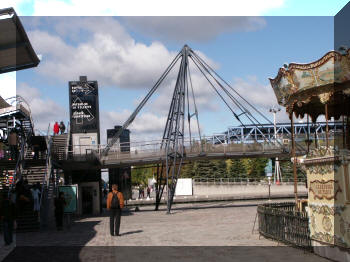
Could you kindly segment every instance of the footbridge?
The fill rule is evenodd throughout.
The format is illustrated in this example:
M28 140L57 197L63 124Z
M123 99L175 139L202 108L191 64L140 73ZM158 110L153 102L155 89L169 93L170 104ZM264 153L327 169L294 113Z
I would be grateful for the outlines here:
M211 159L243 158L266 157L270 158L283 155L287 155L290 153L290 149L288 145L273 142L249 143L221 143L217 144L213 143L209 140L194 140L190 141L185 141L183 148L183 162L189 161ZM159 164L166 163L167 157L167 153L166 148L161 147L163 141L149 141L151 142L146 142L122 144L118 147L114 147L110 149L107 155L103 155L101 150L97 156L100 160L102 166L106 168L117 167L125 165L133 165L131 166L150 164ZM121 148L130 146L130 150L126 151L119 150Z
M248 101L217 73L210 65L188 46L186 44L174 58L164 72L122 126L108 142L106 146L97 146L93 149L90 148L90 155L96 158L102 167L109 167L125 165L140 165L155 163L157 167L156 210L157 210L165 187L167 187L167 210L170 212L178 178L181 172L182 164L186 161L202 159L223 158L272 157L284 155L296 157L297 154L305 154L312 144L309 124L306 133L299 133L291 115L291 129L280 128L287 131L281 135L276 131L271 132L271 128L262 124L264 122L273 125L269 118ZM172 96L162 138L158 141L151 141L127 144L120 144L120 136L132 123L159 88L165 82L169 82L167 78L171 70L178 70L175 85L169 92ZM231 114L232 122L236 122L241 128L231 128L227 132L207 138L203 136L200 127L195 92L201 92L201 88L193 89L191 71L195 71L206 80L205 83L215 92L217 100L222 102ZM71 149L71 155L84 154L87 148L80 147ZM317 133L313 145L317 146ZM329 132L327 124L327 140ZM301 144L300 141L308 141Z
M270 124L264 124L260 127L250 125L243 127L242 126L230 127L224 132L201 138L184 139L184 150L183 160L184 162L209 159L224 159L247 158L263 157L267 158L284 157L291 157L292 147L292 131L290 126L286 123L279 123L274 126ZM103 154L103 150L107 145L90 146L75 146L68 151L68 158L84 161L88 159L98 159L102 168L109 168L125 166L133 166L153 164L164 164L166 161L166 149L162 147L163 140L121 143L118 142L112 146L106 155ZM313 124L301 123L296 124L294 128L296 147L296 155L304 155L317 144L322 146L325 142L326 136L326 123L322 122L318 122ZM333 122L328 124L329 130L329 139L331 141L342 135L342 122ZM62 146L61 152L67 151L64 145ZM273 133L276 126L276 134Z

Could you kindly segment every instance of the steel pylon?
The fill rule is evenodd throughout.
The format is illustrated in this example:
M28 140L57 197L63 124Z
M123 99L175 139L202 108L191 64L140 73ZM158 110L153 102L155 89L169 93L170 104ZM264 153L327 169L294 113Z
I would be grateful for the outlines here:
M158 210L165 187L167 190L167 213L170 213L175 193L177 183L185 155L184 139L185 135L185 121L188 120L188 130L191 145L191 118L195 116L196 118L199 140L202 141L197 108L190 70L189 61L207 81L209 85L231 112L235 120L239 122L243 127L245 126L241 118L244 117L255 126L262 126L256 116L259 116L271 123L266 117L243 97L222 78L216 73L212 67L208 64L189 47L185 45L173 60L152 88L138 106L111 140L103 151L101 156L107 156L110 149L118 140L123 131L130 125L176 64L180 61L180 64L175 86L173 91L167 119L162 139L161 148L165 153L165 161L157 165L156 204L155 210ZM190 102L194 113L190 112ZM206 155L203 151L199 155ZM251 114L252 110L256 114Z

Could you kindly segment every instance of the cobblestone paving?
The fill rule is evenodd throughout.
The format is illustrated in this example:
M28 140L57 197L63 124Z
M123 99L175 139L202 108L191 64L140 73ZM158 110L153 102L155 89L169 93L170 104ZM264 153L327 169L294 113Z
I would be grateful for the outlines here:
M111 247L130 246L139 247L133 249L133 255L140 251L140 255L151 251L140 247L151 246L209 246L216 246L213 252L220 252L216 255L241 256L240 261L247 261L249 255L249 261L279 261L289 259L304 261L322 262L326 260L301 250L289 247L277 247L278 243L262 238L256 233L252 234L252 231L256 213L256 206L242 206L230 207L227 203L217 208L204 208L210 203L196 206L200 209L181 209L182 206L169 215L163 211L153 212L150 207L143 207L140 212L125 212L122 217L121 228L121 237L114 237L109 234L109 216L83 218L76 220L69 230L59 231L50 230L45 232L17 234L17 247L36 247L52 246L56 247L80 247L79 253L87 247ZM204 252L205 248L183 248L180 252L175 248L167 250L167 254L173 254L173 259L183 256L181 260L186 261L195 253L199 256L211 257L209 253ZM238 249L224 249L225 246L229 247L236 246L243 247ZM96 254L90 257L88 261L92 261ZM158 251L154 250L153 258ZM124 252L119 252L119 258ZM227 261L222 257L221 261ZM112 256L106 254L102 256ZM275 258L271 260L271 255ZM126 249L122 250L127 253Z

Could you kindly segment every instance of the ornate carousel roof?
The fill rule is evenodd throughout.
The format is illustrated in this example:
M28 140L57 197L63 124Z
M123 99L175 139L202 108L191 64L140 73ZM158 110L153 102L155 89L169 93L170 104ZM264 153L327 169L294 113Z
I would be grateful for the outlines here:
M279 69L278 74L274 79L269 79L276 96L279 104L286 107L286 110L290 115L293 111L297 117L302 117L306 114L310 115L312 120L315 121L319 115L325 114L325 104L328 104L328 118L333 117L338 120L341 115L349 115L350 95L350 48L342 54L335 51L330 51L317 61L311 63L305 64L290 63L289 65Z

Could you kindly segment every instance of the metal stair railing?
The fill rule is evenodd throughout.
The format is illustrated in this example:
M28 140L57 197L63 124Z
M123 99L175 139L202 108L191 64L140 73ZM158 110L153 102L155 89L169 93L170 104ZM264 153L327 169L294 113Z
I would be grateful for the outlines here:
M26 153L26 149L25 144L26 144L25 139L24 137L21 137L21 141L20 145L21 147L19 155L17 158L17 160L15 168L13 175L12 184L11 182L9 190L10 189L8 193L10 195L16 183L16 181L21 179L22 172L23 168L23 163L24 157Z
M67 138L66 142L65 155L65 160L68 160L68 151L70 139L70 125L68 121L67 128Z
M48 131L46 139L47 148L46 161L46 168L45 173L42 184L41 190L40 203L41 217L42 225L46 227L48 214L49 204L49 199L48 199L50 187L52 173L51 156L52 138Z

